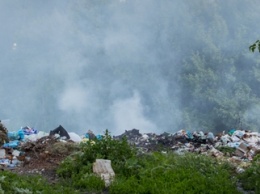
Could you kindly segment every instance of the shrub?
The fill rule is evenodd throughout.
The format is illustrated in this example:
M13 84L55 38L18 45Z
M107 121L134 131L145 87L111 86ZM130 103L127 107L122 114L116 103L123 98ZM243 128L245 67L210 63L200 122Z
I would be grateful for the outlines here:
M64 160L58 169L57 173L67 181L73 188L91 192L100 192L106 188L101 178L93 174L92 169L93 163L97 159L107 159L111 160L112 166L115 172L116 178L109 188L109 193L197 193L239 193L236 188L236 180L233 176L235 170L227 163L218 164L218 161L207 156L191 154L177 155L172 153L164 154L157 152L140 155L137 155L136 149L130 146L125 138L121 140L113 140L106 129L105 134L101 140L89 141L80 145L80 151Z
M136 150L130 146L127 142L126 137L121 140L114 140L109 133L107 129L102 139L100 140L87 141L86 143L81 143L80 147L80 151L66 158L60 165L57 170L57 174L61 177L67 180L67 182L71 182L71 185L76 188L82 189L86 189L89 191L101 192L100 191L105 188L104 182L100 178L95 176L92 171L92 166L96 159L106 159L111 160L112 166L115 172L119 176L130 176L130 174L136 173L136 166L132 164L136 155Z
M258 154L254 159L252 162L252 165L249 167L242 173L238 175L238 179L240 180L242 188L246 190L251 190L255 192L256 193L260 193L260 154Z
M230 156L235 152L236 148L225 146L220 147L216 148L223 153L225 155L229 155Z
M143 157L144 167L140 170L138 175L132 176L130 178L120 177L110 186L110 193L240 193L236 190L235 181L230 175L229 171L232 168L225 164L224 166L219 164L214 160L206 156L202 156L190 154L186 154L182 156L178 156L173 154L169 154L165 155L160 153L156 153Z
M68 194L73 193L77 193L79 192L74 189L70 188L66 186L65 187L59 184L53 185L48 184L46 180L40 176L20 176L11 172L5 171L4 171L0 173L0 193L48 193L57 194L61 193Z
M100 192L105 188L105 184L103 180L99 177L98 176L91 173L92 174L85 173L87 174L82 174L76 175L74 174L72 178L73 180L73 187L81 189L85 189L90 192Z

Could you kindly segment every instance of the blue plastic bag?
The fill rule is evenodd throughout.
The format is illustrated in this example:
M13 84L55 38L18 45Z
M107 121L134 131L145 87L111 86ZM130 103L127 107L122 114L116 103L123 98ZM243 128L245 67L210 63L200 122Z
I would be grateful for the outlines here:
M186 132L186 137L189 139L193 139L194 138L192 133L189 131Z
M96 135L97 140L102 140L102 135L98 135L100 134Z
M17 140L15 140L8 143L6 143L2 146L5 148L15 148L19 145L19 141Z
M23 140L24 138L24 134L23 130L19 130L16 132L8 132L8 137L10 141L15 140Z
M233 135L233 133L237 130L235 129L230 129L228 132L229 135Z
M25 135L37 134L38 132L36 129L28 127L28 126L24 127L22 129Z

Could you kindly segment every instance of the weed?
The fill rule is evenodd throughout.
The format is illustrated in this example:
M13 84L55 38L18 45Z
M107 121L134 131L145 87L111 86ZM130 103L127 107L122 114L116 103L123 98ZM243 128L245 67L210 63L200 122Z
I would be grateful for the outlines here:
M256 193L260 193L260 154L256 156L252 162L252 165L247 168L244 172L238 175L238 179L239 179L243 188L243 189L248 190L254 191Z
M97 192L105 188L104 182L100 178L95 176L92 171L92 166L96 159L106 159L111 160L113 169L117 175L125 176L129 176L137 172L138 166L134 158L136 155L136 150L130 146L127 142L126 137L121 140L114 140L109 133L107 129L104 135L100 141L96 139L92 141L88 141L85 143L81 143L79 152L75 154L70 156L63 161L57 170L57 174L61 177L65 179L70 179L73 187L83 189L88 189L88 191L93 191Z
M220 147L216 148L223 153L225 155L231 156L234 152L235 152L236 148L225 146Z
M144 166L139 170L139 174L129 178L123 177L118 178L110 187L110 193L238 193L235 186L235 182L229 174L229 167L220 165L214 160L206 156L202 156L190 154L186 154L182 156L171 154L154 153L146 156L142 159Z
M46 180L40 176L20 176L11 172L5 171L4 171L0 173L0 193L49 193L56 194L62 193L66 194L73 193L78 193L75 189L65 186L65 187L59 184L55 185L52 185L48 184Z

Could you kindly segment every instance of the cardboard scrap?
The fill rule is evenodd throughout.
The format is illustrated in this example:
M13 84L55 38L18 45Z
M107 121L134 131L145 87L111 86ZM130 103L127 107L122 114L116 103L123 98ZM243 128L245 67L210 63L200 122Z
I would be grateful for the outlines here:
M111 183L111 181L113 181L115 175L114 171L111 166L111 161L109 160L100 159L96 159L96 161L93 165L93 172L100 176L105 182L106 187L108 187Z

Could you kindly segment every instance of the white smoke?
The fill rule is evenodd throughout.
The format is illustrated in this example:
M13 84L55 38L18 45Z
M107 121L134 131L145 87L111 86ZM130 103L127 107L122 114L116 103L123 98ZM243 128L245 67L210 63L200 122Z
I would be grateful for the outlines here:
M251 128L249 129L252 130L259 131L260 133L259 125L260 127L260 120L259 122L260 114L260 107L259 105L255 105L257 106L250 108L252 109L248 109L243 116L243 118L245 122L246 123L250 124ZM254 122L254 127L253 125Z
M81 86L70 86L72 87L67 87L65 91L61 94L61 98L59 102L59 108L64 111L69 112L71 111L79 113L85 109L91 104L89 104L90 94Z
M156 125L151 121L145 117L144 112L144 106L142 105L139 93L135 91L132 97L125 99L120 100L116 100L111 107L111 112L113 116L113 119L115 127L115 131L113 131L113 133L118 134L122 133L123 130L129 130L134 128L139 129L141 133L149 132L157 130L156 129Z

